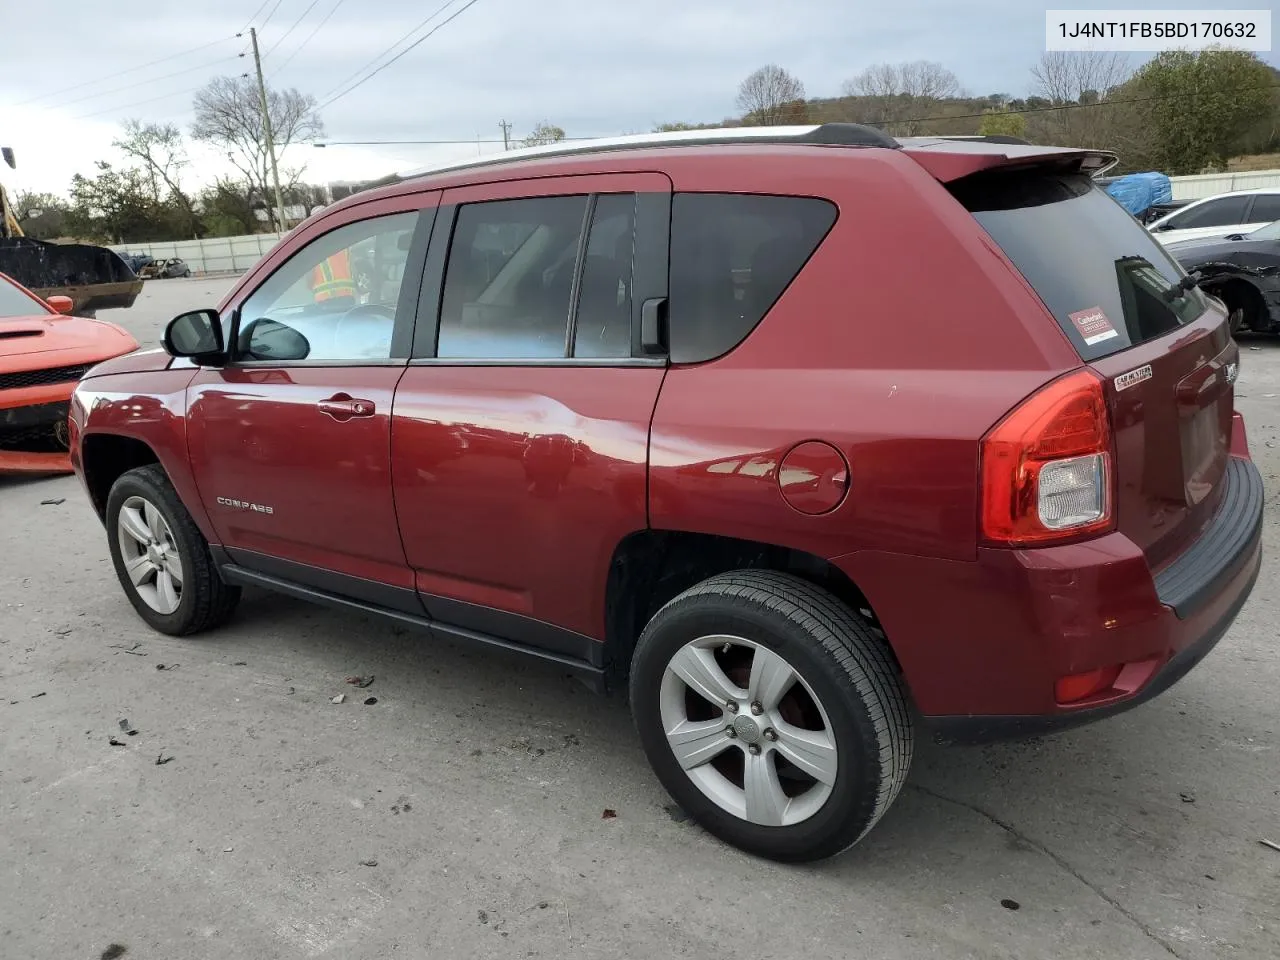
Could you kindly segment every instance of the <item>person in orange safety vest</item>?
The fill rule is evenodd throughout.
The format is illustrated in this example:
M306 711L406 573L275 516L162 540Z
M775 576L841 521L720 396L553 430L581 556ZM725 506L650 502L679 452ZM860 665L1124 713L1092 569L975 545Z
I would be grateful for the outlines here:
M314 268L311 279L311 287L314 301L318 303L336 297L355 298L357 294L356 284L353 280L347 250L342 250L329 257Z

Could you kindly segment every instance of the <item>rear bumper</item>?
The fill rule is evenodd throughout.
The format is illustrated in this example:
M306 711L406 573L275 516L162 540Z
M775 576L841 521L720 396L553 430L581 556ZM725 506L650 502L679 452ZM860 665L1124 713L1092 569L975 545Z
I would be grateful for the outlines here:
M1250 594L1261 566L1262 479L1251 462L1239 456L1231 460L1223 503L1201 538L1168 567L1153 575L1141 550L1120 533L1066 546L1019 551L982 548L976 562L939 561L924 558L853 555L835 560L863 589L889 637L925 725L943 742L978 742L1050 732L1101 719L1140 704L1169 688L1199 662L1227 631ZM1058 703L1054 685L1061 678L1122 664L1131 665L1112 686L1077 703ZM902 584L919 584L915 591L903 591Z

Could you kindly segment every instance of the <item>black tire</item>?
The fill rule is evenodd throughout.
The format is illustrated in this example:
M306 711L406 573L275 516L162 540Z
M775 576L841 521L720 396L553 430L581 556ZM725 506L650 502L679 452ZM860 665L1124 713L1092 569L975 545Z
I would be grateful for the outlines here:
M142 619L159 632L175 636L185 636L213 628L225 622L232 614L240 598L241 588L224 583L213 561L207 542L179 498L162 467L152 464L127 471L116 480L109 493L105 518L110 552L115 570L126 595ZM169 527L182 565L182 592L177 608L169 615L153 609L141 595L126 572L118 528L119 516L122 507L130 497L139 497L156 507Z
M1223 302L1228 312L1230 331L1233 337L1243 332L1266 333L1267 325L1267 308L1264 300L1257 288L1242 280L1234 280L1217 287L1211 287L1209 292Z
M914 743L907 696L887 646L857 615L832 594L800 578L771 571L743 570L712 577L677 596L656 614L645 629L635 649L630 679L631 706L643 747L659 779L679 805L713 835L747 852L780 861L803 862L834 856L860 841L888 809L907 778ZM761 826L725 810L698 787L677 761L664 731L660 710L660 689L669 660L691 640L719 634L741 637L782 656L807 684L826 712L839 759L830 794L816 813L791 826Z

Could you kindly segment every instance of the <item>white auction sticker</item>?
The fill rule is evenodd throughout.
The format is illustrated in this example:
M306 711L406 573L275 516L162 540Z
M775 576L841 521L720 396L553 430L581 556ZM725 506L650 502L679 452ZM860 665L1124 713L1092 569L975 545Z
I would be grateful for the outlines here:
M1218 46L1256 52L1272 51L1271 29L1272 11L1267 9L1247 10L1105 10L1046 10L1046 51L1157 52L1176 49L1197 50Z

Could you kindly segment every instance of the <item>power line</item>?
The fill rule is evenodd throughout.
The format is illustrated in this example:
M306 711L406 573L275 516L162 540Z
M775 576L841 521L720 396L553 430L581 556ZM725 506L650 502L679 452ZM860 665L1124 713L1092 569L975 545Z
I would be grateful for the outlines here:
M440 23L395 56L369 73L352 85L341 92L327 99L319 107L325 107L342 98L385 69L433 35L476 3L479 0L468 0L465 4Z
M180 70L164 75L89 94L72 100L50 105L47 109L56 109L76 104L88 100L151 84L178 76L205 69L229 61L238 59L237 55L223 58Z
M179 91L174 91L131 103L109 108L73 118L72 119L78 121L89 119L111 113L115 113L143 105L183 95L195 94L205 86L201 85ZM239 76L246 76L249 74L242 74Z
M320 0L311 0L311 2L293 24L262 56L267 57L278 48L299 25L302 21L311 11Z
M238 35L244 33L254 22L261 12L271 0L263 0L255 12L238 32Z
M312 31L302 42L269 76L273 77L280 73L316 35L319 31L328 21L342 4L345 0L337 0L333 6Z
M109 74L104 77L100 76L88 81L45 93L33 98L18 102L13 106L22 106L50 98L88 86L96 86L108 80L144 69L201 51L210 47L236 38L234 35L220 38L190 49L163 57L156 60Z
M374 65L410 36L425 26L452 4L456 0L447 0L442 5L433 11L430 15L400 36L393 43L370 60L350 74L332 88L324 97L328 97L339 90L352 80Z
M265 28L280 6L283 0L276 0L275 4L260 25L256 26L259 32L265 29Z

